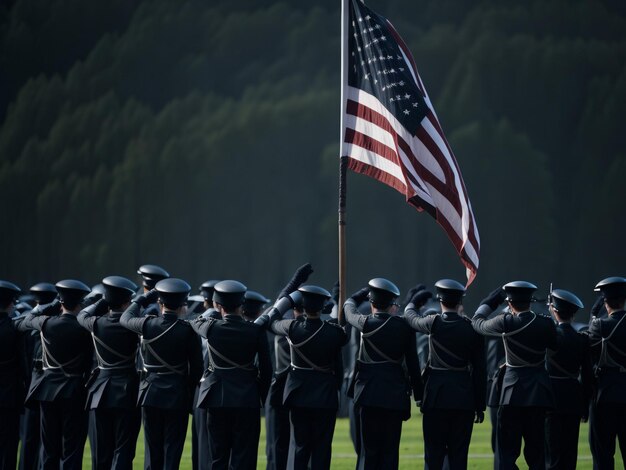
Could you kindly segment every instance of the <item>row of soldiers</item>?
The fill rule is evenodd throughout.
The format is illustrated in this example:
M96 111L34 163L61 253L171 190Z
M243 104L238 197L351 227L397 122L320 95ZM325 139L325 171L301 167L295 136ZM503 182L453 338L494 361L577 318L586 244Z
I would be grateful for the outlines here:
M266 408L268 468L330 469L331 447L343 379L344 346L354 337L359 341L347 391L352 403L354 439L359 469L397 469L402 423L410 417L412 397L421 407L427 468L467 468L468 450L474 423L482 423L487 405L491 408L496 468L514 469L524 442L524 457L529 468L576 468L579 423L590 418L590 443L596 469L613 469L616 437L626 456L626 330L621 324L625 314L626 278L606 278L595 287L600 292L587 333L577 332L571 320L583 304L573 293L557 288L549 296L551 318L531 311L535 285L518 280L488 294L471 319L463 314L464 285L450 279L435 283L438 310L426 308L434 295L422 285L410 290L403 316L398 314L400 292L393 282L378 277L349 297L334 319L322 320L333 304L327 289L305 284L313 270L309 264L300 267L269 309L260 314L267 299L235 280L209 281L200 288L206 302L199 316L187 311L191 286L154 265L141 266L144 289L138 296L134 282L119 276L105 277L101 296L76 279L32 286L37 305L16 314L20 289L10 282L0 280L0 420L0 468L15 468L21 416L22 423L20 468L81 468L84 444L89 433L93 468L131 469L141 422L145 437L145 468L179 468L190 413L193 413L193 457L195 469L256 469L261 405ZM420 362L415 334L427 341L427 356ZM274 368L267 334L274 333ZM487 367L494 344L497 367Z

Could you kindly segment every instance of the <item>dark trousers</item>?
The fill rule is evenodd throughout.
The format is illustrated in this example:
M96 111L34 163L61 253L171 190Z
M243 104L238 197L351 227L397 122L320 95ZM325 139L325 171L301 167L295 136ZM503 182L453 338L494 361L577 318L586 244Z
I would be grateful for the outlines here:
M43 450L42 455L42 466L43 470L62 468L66 470L82 468L83 453L87 435L88 419L88 414L83 408L84 404L82 400L68 399L64 399L51 402L40 402L40 427Z
M12 408L0 408L0 469L16 469L17 457L20 423L20 411L18 407Z
M91 415L94 431L94 438L92 450L92 456L93 468L99 470L115 469L120 470L132 470L132 462L134 458L137 438L141 422L141 414L140 409L103 408L91 410Z
M207 410L203 408L197 408L193 410L192 419L192 470L210 470L211 458L207 428Z
M491 425L492 426L491 431L491 445L492 451L495 455L496 449L497 425L498 407L489 406L488 408Z
M577 414L557 414L548 412L546 415L545 427L546 433L546 468L552 470L567 470L576 468L580 421L581 417Z
M467 468L468 451L473 427L474 412L470 410L430 409L423 411L423 418L422 422L425 450L425 468L436 470L443 468L447 456L448 468L452 470Z
M289 413L288 409L282 406L273 406L268 403L265 408L266 412L266 433L267 437L266 442L267 470L285 470L287 467L287 462L290 438L290 430Z
M91 456L91 467L96 469L97 463L97 459L96 452L92 451L97 447L96 436L95 419L93 414L90 410L88 413L88 419L87 438L89 442L90 448L92 449Z
M145 442L145 456L144 469L149 470L159 469L178 470L186 436L189 414L187 410L174 410L151 407L146 406L142 408Z
M208 430L211 456L212 460L211 470L255 470L258 456L258 447L260 432L260 410L255 408L222 407L208 408Z
M40 433L40 414L39 403L35 403L32 407L25 407L24 412L21 418L20 437L21 442L19 464L19 470L39 470L40 455L42 451Z
M357 407L360 430L360 443L361 452L358 459L358 470L391 470L398 469L399 447L403 418L406 413L396 410L392 410L375 407Z
M623 461L623 468L626 468L626 406L619 404L600 404L598 405L592 405L590 409L590 416L589 437L591 450L593 458L594 469L601 470L612 470L615 466L614 459L616 438L618 439Z
M290 409L291 436L287 468L291 470L326 470L330 468L332 451L331 446L335 427L336 409L312 408L301 408L295 407Z
M348 411L350 430L350 436L357 456L361 455L360 448L361 445L360 440L361 431L360 433L360 425L358 417L358 411L355 406L352 398L348 398Z
M495 468L502 470L517 469L515 462L520 455L522 438L524 442L524 455L527 466L531 470L545 469L545 408L527 407L500 406L498 415L497 449L495 459Z

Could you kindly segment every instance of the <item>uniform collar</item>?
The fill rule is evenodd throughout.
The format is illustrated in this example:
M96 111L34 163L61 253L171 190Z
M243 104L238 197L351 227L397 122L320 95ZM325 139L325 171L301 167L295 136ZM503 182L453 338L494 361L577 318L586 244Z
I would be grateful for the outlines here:
M445 317L446 318L456 319L460 317L460 316L458 313L458 312L451 310L447 311L443 311L441 315Z
M166 319L174 319L174 320L178 319L178 315L176 313L168 311L164 311L166 312L163 312L162 317Z
M233 321L242 322L246 320L240 315L236 314L232 314L226 313L227 314L223 315L223 319L229 321Z

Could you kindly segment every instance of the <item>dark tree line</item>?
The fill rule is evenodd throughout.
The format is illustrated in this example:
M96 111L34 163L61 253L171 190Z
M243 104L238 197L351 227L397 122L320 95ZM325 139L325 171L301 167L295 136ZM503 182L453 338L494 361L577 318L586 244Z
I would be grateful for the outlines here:
M0 10L0 206L3 217L0 276L27 286L37 281L73 277L94 283L107 274L131 275L140 263L157 263L195 284L209 278L237 278L270 296L293 268L309 259L317 269L312 281L329 286L336 280L336 211L339 126L339 2L204 1L83 1L45 2L17 0ZM626 134L623 130L626 92L626 8L618 1L465 2L461 0L371 1L367 4L389 18L407 41L465 177L482 238L481 268L468 304L499 283L518 278L573 289L590 303L593 283L604 276L626 274L626 251L623 247L626 158ZM431 283L440 277L464 278L464 270L446 236L434 222L405 204L401 195L363 176L350 174L348 200L348 290L374 276L389 276L405 290L418 281Z

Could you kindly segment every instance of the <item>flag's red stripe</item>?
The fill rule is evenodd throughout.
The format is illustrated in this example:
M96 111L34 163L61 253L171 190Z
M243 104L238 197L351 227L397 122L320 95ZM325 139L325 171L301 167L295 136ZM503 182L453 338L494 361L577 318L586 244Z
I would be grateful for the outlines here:
M462 197L466 202L469 211L470 205L469 200L461 176L461 171L442 131L437 120L430 109L426 117L433 124L435 129L446 146L452 161L448 160L441 149L423 127L420 127L416 133L416 137L421 140L445 171L446 179L449 183L445 195L447 199L455 201L454 206L460 215L464 212L460 202ZM475 221L473 215L470 210L468 237L473 246L475 246L477 254L479 244L475 234L474 225ZM454 173L449 165L454 164L461 183L461 192L457 191L456 185L454 183Z
M416 197L407 202L418 210L423 209L427 210L428 213L435 218L450 240L461 257L464 265L473 272L472 277L468 280L468 286L476 275L478 268L470 258L465 248L463 248L463 240L459 237L450 223L451 222L442 215L436 208L432 212L422 206L423 201L417 197ZM474 245L473 245L474 249L478 248Z
M405 187L402 182L393 176L373 166L350 157L350 155L346 155L348 158L348 168L359 173L364 174L381 182L391 187L397 191L403 194L405 193Z
M462 175L460 168L452 150L445 136L438 120L434 114L430 112L428 118L441 137L447 148L449 153L452 157L452 161L459 175ZM470 228L469 228L473 245L475 246L477 255L479 255L479 244L476 238L475 231L476 233L475 220L472 210L470 210L471 215L470 220ZM463 196L467 202L469 208L470 206L469 198L465 184L462 178L459 179L463 190Z
M350 128L346 128L345 138L345 142L354 144L367 150L371 151L397 165L399 165L398 156L395 150L376 140L370 136L362 133Z
M446 183L442 182L439 178L430 172L420 161L415 155L408 143L399 137L398 140L400 147L407 156L418 173L424 180L426 182L432 186L449 200L451 204L460 215L462 212L462 206L459 201L455 191L451 190L449 183L451 180L451 174L448 165L444 163L443 166L435 154L433 155L441 167L446 179Z
M441 149L428 133L423 126L420 125L415 131L415 137L420 140L437 162L443 171L445 179L445 185L449 187L449 186L454 184L454 173L450 167L450 163L442 152Z
M435 129L444 143L451 157L450 161L446 158L442 150L425 131L421 132L425 137L421 137L418 133L418 138L420 138L442 166L444 161L446 162L445 167L449 171L450 183L450 195L445 196L449 198L452 197L460 202L462 197L467 205L469 213L469 217L468 238L470 242L476 249L477 256L479 253L479 245L474 228L474 216L470 209L469 199L462 179L460 169L449 145L434 114L429 110L426 118L432 123ZM461 192L457 191L456 187L453 183L453 174L450 165L454 164L459 177ZM462 209L458 212L462 214Z

